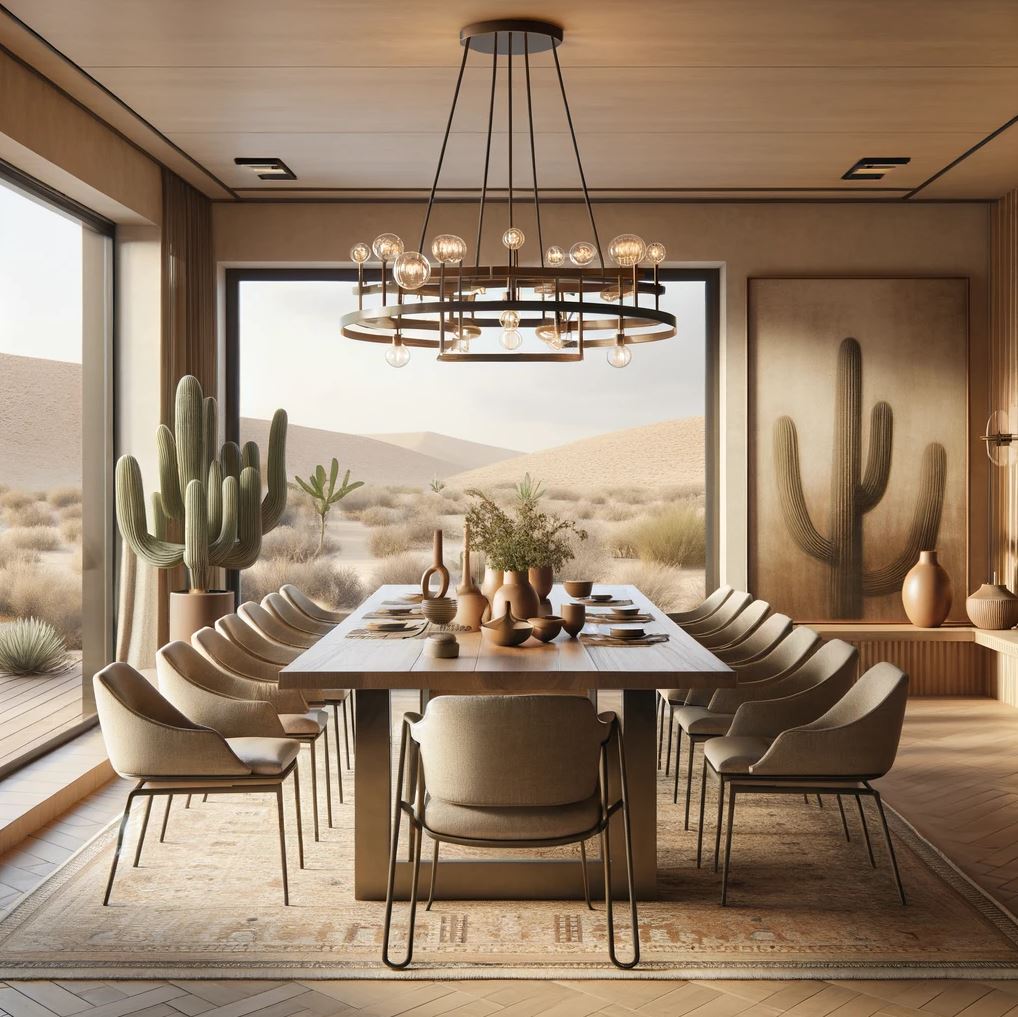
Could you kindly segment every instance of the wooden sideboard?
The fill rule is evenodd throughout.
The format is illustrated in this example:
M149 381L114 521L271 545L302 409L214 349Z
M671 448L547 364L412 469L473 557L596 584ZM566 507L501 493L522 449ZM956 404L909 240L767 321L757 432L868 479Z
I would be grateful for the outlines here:
M882 660L890 661L908 672L911 680L910 693L914 696L985 695L1018 708L1018 630L990 631L962 625L947 625L933 629L920 628L906 624L822 623L810 626L825 638L840 638L858 647L860 655L860 669L864 670Z

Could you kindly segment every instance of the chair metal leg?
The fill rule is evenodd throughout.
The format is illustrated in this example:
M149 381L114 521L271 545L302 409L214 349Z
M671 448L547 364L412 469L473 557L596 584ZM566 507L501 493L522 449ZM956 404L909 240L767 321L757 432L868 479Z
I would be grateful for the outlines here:
M720 855L720 846L723 823L723 811L725 799L725 780L722 774L718 774L718 796L717 819L713 867L714 873L718 872Z
M901 904L906 905L906 899L897 863L889 828L879 792L873 789L873 796L876 804L883 828L884 835Z
M344 804L343 768L338 735L335 746L336 771L338 790L339 801L340 805Z
M284 818L283 813L283 806L282 783L276 786L275 792L276 796L279 833L281 866L283 887L284 906L289 906L289 896L286 851Z
M169 817L173 799L173 794L169 794L167 797L167 803L163 818L159 840L160 844L164 842Z
M299 768L295 760L293 778L293 785L297 833L299 858L299 867L304 870L305 867L302 824L299 773Z
M722 885L721 906L727 906L727 894L731 857L734 822L735 804L737 793L734 786L729 791L728 813Z
M143 782L139 782L135 789L129 793L119 828L117 841L103 900L103 907L108 906L115 876L123 844L125 832L129 819L131 809L135 798Z
M876 863L864 810L861 795L855 795L863 831L871 866L876 869Z
M327 822L329 829L333 828L332 800L329 743L328 725L326 724L322 731L324 746L324 765L326 788L327 818ZM337 743L337 755L338 753L338 741Z
M584 894L586 904L589 910L594 910L591 899L585 842L581 841L579 845L580 849L582 878ZM436 856L437 854L437 844L436 846Z
M707 771L707 762L706 755L704 755L702 767L702 771L699 806L699 816L697 842L696 864L697 868L701 868L704 824L705 818L705 798Z
M632 858L632 840L627 785L626 765L621 733L617 733L620 777L624 844L633 946L633 958L627 962L621 961L616 952L612 894L612 886L610 834L610 817L605 823L601 834L604 865L606 916L609 956L615 966L622 969L633 969L640 961L639 929ZM607 766L602 770L604 786L607 786Z
M670 772L670 765L672 749L674 720L674 708L670 702L668 705L668 730L667 747L665 755L665 775L668 776ZM676 746L676 757L679 752L679 746ZM679 740L681 740L681 728L679 734Z
M846 839L847 842L851 842L851 838L846 815L841 795L837 795L836 798L841 818Z
M816 796L818 807L822 809L824 807L821 795L818 793Z
M425 910L430 911L434 901L437 882L437 871L438 867L440 842L437 840L433 840L433 852L428 901Z
M315 741L309 742L311 770L312 805L313 823L314 842L320 842L318 797L317 776L317 763Z
M689 829L689 818L692 781L695 748L696 742L691 734L688 738L688 754L685 807L684 828L687 832ZM678 763L676 763L676 778L678 771Z
M203 804L208 802L208 795L206 792L203 796L202 800Z
M153 801L153 796L148 796L146 802L141 829L139 835L133 865L133 867L138 867L146 833Z
M663 697L658 694L658 740L657 763L657 768L661 769L664 728L665 702Z
M350 748L351 736L349 722L349 713L346 699L342 704L343 724L345 752L347 770L352 769ZM338 722L337 720L337 747L338 745Z
M186 798L185 805L185 809L190 809L192 797L189 793Z

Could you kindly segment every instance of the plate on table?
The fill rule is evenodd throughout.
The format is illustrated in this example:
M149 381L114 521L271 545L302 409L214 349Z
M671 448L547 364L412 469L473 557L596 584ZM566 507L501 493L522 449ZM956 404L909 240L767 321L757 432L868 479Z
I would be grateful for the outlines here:
M613 601L614 597L612 593L591 593L586 599L593 603L609 603Z
M612 626L610 629L610 634L612 638L623 639L638 639L645 638L646 634L644 628L641 626L626 625L628 626Z
M410 623L406 620L368 620L367 627L372 630L382 632L396 632L405 631L410 627Z
M410 604L400 605L386 604L377 609L379 614L383 614L397 616L407 616L415 610L415 605Z
M641 609L638 605L626 605L620 606L610 607L605 617L620 619L633 616L637 616L643 613Z

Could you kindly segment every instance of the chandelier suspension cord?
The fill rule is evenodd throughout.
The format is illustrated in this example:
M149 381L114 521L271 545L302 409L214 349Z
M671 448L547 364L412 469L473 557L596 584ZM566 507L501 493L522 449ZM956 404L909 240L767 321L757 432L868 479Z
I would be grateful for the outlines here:
M513 220L513 98L512 77L513 37L514 33L510 32L509 37L507 64L507 126L508 148L508 224L510 228L514 225Z
M524 49L526 80L526 89L533 182L533 190L540 263L541 268L545 268L544 259L544 249L541 222L541 213L538 186L535 137L533 117L529 52L529 34L524 32Z
M565 112L574 150L585 203L594 237L595 245L602 270L606 267L600 243L592 206L590 200L579 150L569 106L560 64L557 52L557 47L553 45L552 50Z
M492 53L492 74L484 168L478 218L477 237L475 249L475 268L479 267L483 224L489 168L494 109L494 103L497 78L498 32L496 38Z
M424 252L426 233L435 200L437 188L449 138L470 48L471 41L468 37L464 42L463 53L454 92L453 98L433 182L423 223L418 247L418 251Z

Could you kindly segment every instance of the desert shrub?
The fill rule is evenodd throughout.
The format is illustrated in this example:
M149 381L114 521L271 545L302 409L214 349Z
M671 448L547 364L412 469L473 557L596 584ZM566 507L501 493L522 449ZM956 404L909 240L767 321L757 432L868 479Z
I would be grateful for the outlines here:
M573 502L579 501L584 496L574 489L558 486L553 486L548 488L546 497L550 500Z
M307 562L316 557L319 541L318 534L306 527L296 528L289 525L280 525L264 536L262 544L262 554L264 558L279 559L299 563ZM339 551L339 545L327 536L322 551L323 555Z
M372 556L379 558L387 558L402 554L410 549L411 545L409 535L405 526L382 526L372 531L369 540L369 545Z
M14 562L0 572L0 613L17 617L34 617L51 624L64 638L71 649L78 649L81 645L81 580L75 575L27 562Z
M572 579L604 582L610 579L612 567L611 556L599 540L592 536L585 541L574 541L571 545L574 558L563 566L561 574L555 578L566 580Z
M608 500L606 495L602 494L594 494L589 497L589 504L597 506L605 505Z
M33 495L27 492L19 490L5 490L0 496L0 508L5 512L11 509L23 508L34 503L35 499Z
M401 517L400 512L396 510L379 506L373 506L361 511L359 518L360 522L369 527L376 527L392 525L398 522Z
M694 498L702 498L704 494L704 485L701 481L666 486L657 493L661 499L670 502Z
M60 509L59 514L61 519L66 520L76 519L80 520L83 516L82 505L79 503L75 504L70 504Z
M65 543L74 544L80 543L82 534L82 523L80 518L66 518L61 521L60 526L60 533Z
M8 547L40 552L58 550L62 545L60 531L54 526L37 526L31 525L12 527L0 533L0 543Z
M53 519L52 513L45 504L32 501L26 504L6 508L4 512L4 521L10 527L28 527L51 526Z
M704 518L696 506L686 502L680 502L635 522L626 532L625 536L641 560L671 566L701 566L705 563L706 541Z
M589 503L585 502L575 506L572 512L573 518L585 520L594 518L596 514L594 506Z
M385 508L395 508L397 504L397 499L391 488L370 485L366 486L350 493L339 502L340 507L346 515L354 515L366 509L377 506Z
M657 493L642 487L614 487L607 490L607 495L614 501L632 505L641 505L655 500Z
M39 554L32 550L9 545L0 536L0 570L4 570L16 565L26 565L33 564L39 561Z
M430 561L426 556L409 552L405 553L390 557L379 563L372 575L372 585L376 587L388 584L418 584Z
M620 564L616 573L615 582L634 585L660 609L666 612L679 609L682 605L682 588L680 577L674 569L656 563L643 561Z
M52 625L33 617L20 619L0 627L0 672L19 675L41 675L54 672L64 667L68 659L66 643Z
M80 504L82 500L82 493L80 487L72 486L62 486L50 490L47 495L47 499L50 505L55 508L60 509L70 505Z
M280 558L263 558L242 573L242 594L245 599L260 600L269 592L276 592L284 584L293 584L314 600L331 609L353 608L364 599L365 593L362 583L355 571L349 568L338 568L326 560L320 559L298 562Z
M598 513L599 518L614 522L625 521L633 518L635 511L631 506L612 502L605 505Z

